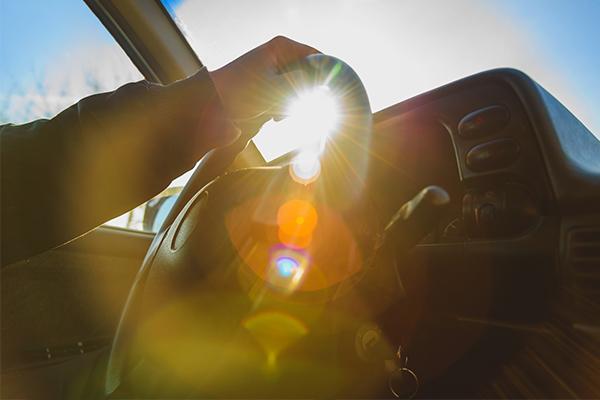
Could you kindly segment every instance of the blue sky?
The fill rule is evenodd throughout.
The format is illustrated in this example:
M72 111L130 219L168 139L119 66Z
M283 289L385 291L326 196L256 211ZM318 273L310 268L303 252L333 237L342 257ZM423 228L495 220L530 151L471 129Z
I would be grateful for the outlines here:
M504 0L502 5L508 13L527 27L527 31L543 48L549 59L558 66L561 72L568 76L572 83L585 97L594 104L594 109L600 109L600 0Z
M567 99L567 105L578 115L585 115L584 122L598 134L600 125L600 69L600 0L525 0L484 0L471 3L478 7L485 6L487 15L501 20L504 25L512 24L524 42L533 49L539 65L547 66L550 72L533 77L540 80L561 100ZM10 87L16 85L27 86L50 67L68 70L64 56L73 46L94 46L112 44L112 39L81 0L36 1L28 0L12 1L0 0L0 97L5 96ZM219 26L223 21L212 18L212 26L194 26L193 20L178 14L181 20L188 23L193 41L202 44L195 46L201 59L217 65L225 55L230 59L245 48L228 45L237 38L231 35L240 35L235 28L229 38ZM382 107L405 96L417 94L422 89L427 88L427 75L419 78L423 83L395 97L390 94L381 94L373 101ZM192 6L208 12L217 8L220 0L190 3L178 0L169 5L177 13ZM417 79L408 73L397 78L399 82L397 87L410 86ZM429 3L434 11L460 2L445 2L440 0ZM436 76L436 70L432 70L430 85L437 86L441 79L449 79L444 75ZM239 37L245 43L253 43L263 38L257 38ZM336 49L330 42L323 41L323 46ZM281 3L272 2L273 8L281 9ZM435 25L428 26L423 24L422 29L436 29ZM530 60L518 66L524 69L528 67ZM360 4L378 5L378 0ZM470 22L457 20L456 25ZM272 4L265 0L261 4ZM374 93L378 93L374 82ZM213 48L219 49L212 55ZM362 60L356 59L359 66Z
M0 124L5 122L22 123L33 119L52 116L81 98L99 91L111 90L129 81L141 79L141 75L88 8L83 1L73 0L39 1L25 0L14 1L0 0Z
M83 41L92 43L113 41L112 37L105 31L83 1L73 0L38 1L28 0L20 0L16 1L0 0L0 28L1 32L0 59L1 76L0 82L7 85L11 79L27 80L35 69L42 70L51 62L56 60L56 55L61 53L76 41Z

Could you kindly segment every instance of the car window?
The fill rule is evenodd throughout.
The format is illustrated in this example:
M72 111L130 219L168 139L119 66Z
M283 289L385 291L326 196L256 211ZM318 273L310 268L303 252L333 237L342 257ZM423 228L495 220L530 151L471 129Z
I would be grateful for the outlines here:
M19 124L42 118L51 118L64 109L91 94L113 90L126 83L144 78L124 52L83 1L67 0L44 1L20 0L20 1L0 1L0 124L9 123ZM174 181L170 187L154 199L107 223L106 225L136 230L155 231L174 200L174 196L187 180L187 175Z
M600 77L600 23L600 0L567 1L557 0L493 0L489 1L385 0L364 1L360 0L259 0L244 2L233 0L206 1L180 0L162 0L208 69L218 68L259 44L277 35L284 35L311 45L326 53L339 57L351 65L362 78L375 111L442 85L472 74L497 67L512 67L524 71L555 95L593 132L600 137ZM257 146L265 156L267 149L263 143L272 143L279 133L270 123L258 135Z
M0 63L2 72L0 76L0 123L22 123L41 118L49 118L86 96L100 92L112 90L127 82L144 79L115 41L82 1L63 0L48 2L21 0L1 2L0 10L2 30L0 52Z

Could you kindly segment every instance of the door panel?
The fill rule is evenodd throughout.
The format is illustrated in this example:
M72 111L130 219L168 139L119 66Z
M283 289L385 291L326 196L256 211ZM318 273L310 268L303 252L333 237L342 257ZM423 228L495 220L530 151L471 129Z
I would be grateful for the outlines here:
M111 341L130 287L153 236L149 234L109 228L98 229L66 245L24 261L7 266L2 270L1 293L2 315L1 319L2 371L2 397L19 397L53 393L61 397L65 381L71 374L65 370L76 370L82 366L90 364L88 353L96 353L107 349Z

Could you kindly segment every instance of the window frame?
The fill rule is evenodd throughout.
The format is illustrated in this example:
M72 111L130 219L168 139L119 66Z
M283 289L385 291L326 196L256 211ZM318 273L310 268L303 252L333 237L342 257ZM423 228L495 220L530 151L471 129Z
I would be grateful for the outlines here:
M167 84L192 75L204 66L178 26L160 0L126 0L115 2L108 0L83 0L95 16L123 50L127 56L147 80L154 83ZM100 228L154 235L157 232L108 225L104 223ZM131 210L127 214L147 203L147 201Z

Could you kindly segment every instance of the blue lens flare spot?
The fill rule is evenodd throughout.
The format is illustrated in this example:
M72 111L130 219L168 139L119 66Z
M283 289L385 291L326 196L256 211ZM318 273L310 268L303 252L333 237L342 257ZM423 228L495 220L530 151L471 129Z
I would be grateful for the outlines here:
M283 277L291 277L295 272L299 266L299 263L291 257L281 257L276 260L276 265L278 273Z

